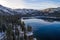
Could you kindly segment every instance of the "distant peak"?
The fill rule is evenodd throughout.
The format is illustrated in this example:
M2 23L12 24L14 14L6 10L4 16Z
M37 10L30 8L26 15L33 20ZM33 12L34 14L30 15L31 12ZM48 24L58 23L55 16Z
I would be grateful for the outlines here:
M4 6L0 5L0 9L1 7L6 8Z
M0 5L1 8L3 6L1 5Z

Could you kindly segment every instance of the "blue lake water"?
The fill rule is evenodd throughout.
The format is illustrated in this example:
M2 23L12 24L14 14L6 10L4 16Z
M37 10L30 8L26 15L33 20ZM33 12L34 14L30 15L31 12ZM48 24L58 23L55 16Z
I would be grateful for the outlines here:
M53 20L48 21L50 20L37 19L27 19L23 21L26 23L24 24L32 26L34 34L34 38L35 37L39 40L60 40L60 22L58 21L53 21L55 20L51 21Z

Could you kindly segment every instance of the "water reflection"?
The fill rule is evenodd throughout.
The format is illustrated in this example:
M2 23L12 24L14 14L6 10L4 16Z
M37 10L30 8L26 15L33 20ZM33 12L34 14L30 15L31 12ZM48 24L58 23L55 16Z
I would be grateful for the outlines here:
M60 23L60 20L56 19L42 19L42 20L50 22L59 21Z
M24 20L25 24L27 25L31 25L33 28L34 33L34 37L35 37L39 40L60 40L60 20L47 19L26 19L28 20Z

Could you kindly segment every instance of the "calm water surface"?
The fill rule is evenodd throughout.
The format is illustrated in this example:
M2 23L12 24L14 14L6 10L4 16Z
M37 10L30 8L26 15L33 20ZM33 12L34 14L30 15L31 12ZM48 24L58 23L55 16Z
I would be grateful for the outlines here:
M60 40L60 22L59 21L49 20L37 19L27 19L23 21L26 23L24 24L32 26L34 34L34 38L35 37L39 40Z

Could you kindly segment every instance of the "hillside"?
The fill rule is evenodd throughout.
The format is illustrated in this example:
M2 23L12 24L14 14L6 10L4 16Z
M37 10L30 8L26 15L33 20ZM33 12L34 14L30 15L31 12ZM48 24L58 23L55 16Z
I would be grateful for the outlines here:
M45 16L56 17L60 17L60 7L56 8L50 8L42 10L38 10L30 9L13 9L6 7L5 7L1 5L0 6L0 15L20 15L21 17L25 16L24 17L37 16Z

